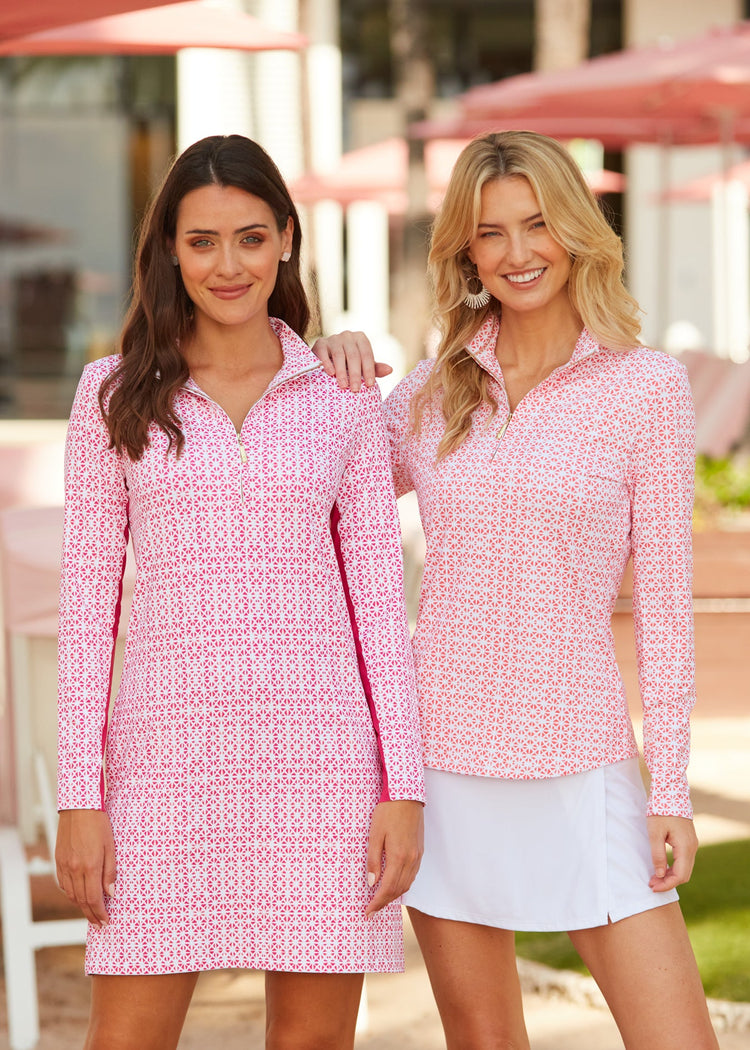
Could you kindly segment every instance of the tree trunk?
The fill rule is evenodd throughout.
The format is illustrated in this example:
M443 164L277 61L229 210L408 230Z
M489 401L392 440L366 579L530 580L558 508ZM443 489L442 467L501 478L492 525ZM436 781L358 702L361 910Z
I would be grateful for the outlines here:
M591 15L591 0L535 0L535 34L534 67L536 71L552 71L575 67L589 56L589 34Z
M429 323L430 307L426 281L426 266L430 219L427 207L428 189L424 158L424 140L408 138L408 126L414 122L426 119L434 91L434 70L427 43L425 0L389 0L391 50L396 84L396 98L401 114L402 132L407 138L409 149L408 202L394 275L391 320L391 331L404 348L407 367L411 367L423 356Z

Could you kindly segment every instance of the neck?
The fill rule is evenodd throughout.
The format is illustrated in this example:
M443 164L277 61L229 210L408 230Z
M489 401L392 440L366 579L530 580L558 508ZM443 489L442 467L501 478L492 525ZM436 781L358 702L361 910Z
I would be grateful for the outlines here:
M197 318L194 331L188 343L182 350L191 372L195 373L208 369L230 375L242 375L256 371L278 370L283 365L283 355L280 342L270 325L266 314L242 325L221 325L203 317Z
M534 374L558 367L570 359L583 325L567 299L562 303L552 303L545 310L525 313L503 310L497 345L497 357L503 367L516 367L528 374Z

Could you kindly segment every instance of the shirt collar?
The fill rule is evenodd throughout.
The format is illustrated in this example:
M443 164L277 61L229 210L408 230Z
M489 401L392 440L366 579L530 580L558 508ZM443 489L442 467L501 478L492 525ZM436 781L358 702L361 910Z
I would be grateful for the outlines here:
M492 315L487 318L478 331L466 347L467 351L487 373L499 382L503 382L502 371L496 355L496 345L500 327L500 316ZM593 335L584 327L580 333L569 361L561 367L566 368L603 349Z
M271 381L268 389L274 388L297 375L322 368L322 364L310 349L303 339L282 320L277 318L269 318L269 322L273 331L280 340L283 357L283 364ZM194 392L201 393L200 389L191 376L183 386Z

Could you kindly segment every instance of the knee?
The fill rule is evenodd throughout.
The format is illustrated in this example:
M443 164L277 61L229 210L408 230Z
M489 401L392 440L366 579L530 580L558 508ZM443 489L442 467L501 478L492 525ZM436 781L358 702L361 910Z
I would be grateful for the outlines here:
M514 1025L496 1021L486 1024L468 1024L451 1032L446 1025L446 1040L447 1050L531 1050L524 1024Z
M480 1035L474 1035L468 1034L455 1040L447 1039L447 1050L530 1050L530 1045L527 1038L495 1031Z
M265 1050L350 1050L353 1046L353 1034L345 1026L328 1027L320 1029L280 1022L267 1024Z

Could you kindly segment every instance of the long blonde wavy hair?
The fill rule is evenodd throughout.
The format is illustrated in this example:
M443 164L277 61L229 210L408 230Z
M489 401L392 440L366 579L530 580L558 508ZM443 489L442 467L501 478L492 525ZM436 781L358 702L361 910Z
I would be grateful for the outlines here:
M573 261L568 283L569 301L582 323L603 346L621 351L639 345L640 322L638 304L624 287L622 243L605 219L580 170L568 151L553 139L530 131L507 131L482 135L467 145L458 158L433 228L429 258L429 273L433 288L440 339L435 369L412 403L412 428L419 433L424 412L440 390L446 427L438 449L438 461L460 446L468 435L475 409L485 401L495 411L498 405L489 390L489 377L465 349L489 315L501 313L500 303L493 298L486 307L474 311L462 301L476 280L476 270L467 253L477 231L481 212L481 196L484 185L493 179L522 176L529 181L550 235L567 250Z

